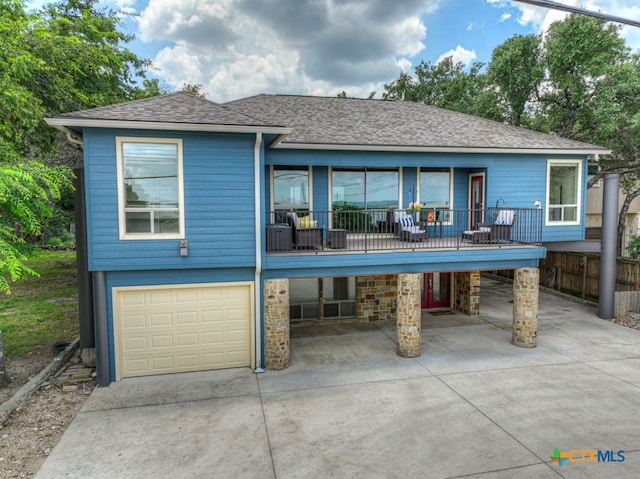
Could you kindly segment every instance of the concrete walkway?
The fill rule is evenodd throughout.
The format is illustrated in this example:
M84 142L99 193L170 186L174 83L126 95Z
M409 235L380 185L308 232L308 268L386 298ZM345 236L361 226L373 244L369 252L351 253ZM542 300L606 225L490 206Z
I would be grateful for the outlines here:
M640 478L640 332L597 319L596 309L542 293L540 299L538 348L521 349L511 345L511 285L483 278L480 317L456 314L434 315L424 312L422 357L404 360L395 354L395 323L293 327L292 332L292 357L290 370L257 374L241 369L129 379L95 390L38 473L37 479L68 478L349 478ZM550 460L555 448L571 457L561 466ZM601 451L601 458L618 460L594 462L588 451Z

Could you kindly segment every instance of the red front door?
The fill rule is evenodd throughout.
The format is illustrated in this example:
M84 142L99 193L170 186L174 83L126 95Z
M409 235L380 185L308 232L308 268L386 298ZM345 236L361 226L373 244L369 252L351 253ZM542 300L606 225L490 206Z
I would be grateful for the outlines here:
M422 302L421 306L423 309L450 308L450 280L451 274L447 272L436 272L432 273L424 273L424 282Z

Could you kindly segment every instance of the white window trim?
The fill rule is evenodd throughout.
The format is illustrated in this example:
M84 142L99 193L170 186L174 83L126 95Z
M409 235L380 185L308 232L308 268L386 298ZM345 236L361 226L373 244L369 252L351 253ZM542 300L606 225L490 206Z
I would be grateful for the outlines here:
M119 228L119 236L120 240L155 240L178 239L184 239L185 233L184 197L183 176L183 146L182 139L176 138L121 137L116 137L116 150L118 202ZM122 143L156 143L173 144L177 145L178 187L178 195L179 233L126 233L126 223L125 208L126 200L125 196L122 148ZM161 208L155 208L154 211L163 209Z
M583 177L583 160L573 160L547 159L546 189L545 226L572 226L581 224L582 199ZM549 212L552 205L550 205L550 173L552 166L557 166L560 165L578 165L577 180L578 183L577 188L576 221L549 221Z

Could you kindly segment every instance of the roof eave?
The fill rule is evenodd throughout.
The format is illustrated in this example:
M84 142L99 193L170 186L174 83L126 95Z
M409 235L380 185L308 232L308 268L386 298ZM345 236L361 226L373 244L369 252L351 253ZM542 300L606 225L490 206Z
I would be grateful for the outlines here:
M72 127L77 128L95 128L161 130L193 131L208 132L239 133L258 133L284 135L291 133L292 129L287 127L277 126L250 125L211 124L191 123L169 122L158 122L123 120L113 120L57 117L52 118L44 118L45 122L50 126L60 129L60 127L68 128Z
M592 148L520 148L514 147L510 148L488 147L426 146L378 145L336 144L303 143L285 142L281 141L270 147L278 149L326 150L351 151L408 152L441 153L477 153L500 154L509 154L513 153L522 154L544 154L567 155L601 155L610 154L611 150L596 147Z

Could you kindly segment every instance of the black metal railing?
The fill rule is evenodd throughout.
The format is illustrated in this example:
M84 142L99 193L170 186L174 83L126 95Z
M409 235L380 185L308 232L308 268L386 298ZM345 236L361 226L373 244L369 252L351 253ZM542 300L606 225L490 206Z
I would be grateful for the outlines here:
M379 251L474 248L483 247L503 247L542 244L542 209L508 208L489 208L480 210L460 209L423 209L419 211L386 209L338 210L334 211L280 210L269 212L266 219L267 229L266 233L267 253L275 253L360 251L368 252Z

